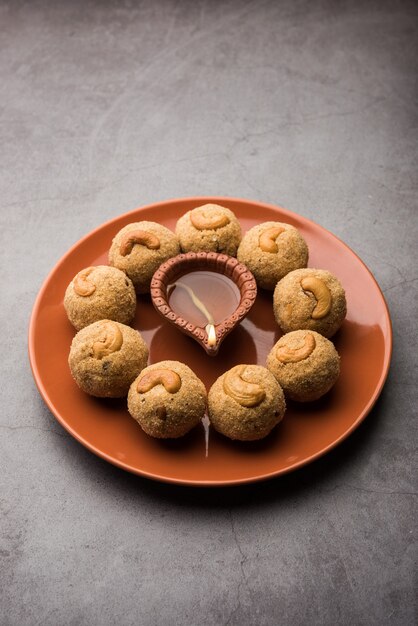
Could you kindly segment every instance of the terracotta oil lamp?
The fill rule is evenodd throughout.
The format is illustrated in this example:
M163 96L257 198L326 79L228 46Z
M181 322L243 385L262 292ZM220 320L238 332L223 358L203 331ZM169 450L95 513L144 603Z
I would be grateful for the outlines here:
M256 282L252 273L235 258L214 252L190 252L177 255L161 265L154 274L151 283L151 296L154 307L167 320L199 343L209 355L213 356L217 354L222 341L248 313L253 305L257 294Z

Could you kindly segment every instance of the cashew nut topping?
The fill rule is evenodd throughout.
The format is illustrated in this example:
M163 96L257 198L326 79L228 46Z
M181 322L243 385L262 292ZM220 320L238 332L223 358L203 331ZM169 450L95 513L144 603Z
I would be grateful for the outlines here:
M181 377L175 372L173 370L160 368L162 369L154 369L145 373L139 380L137 384L137 389L138 393L145 393L157 385L162 384L166 391L172 394L178 392L181 386Z
M225 226L230 222L229 217L222 212L220 206L219 208L213 205L207 205L209 206L200 207L193 210L190 214L190 219L194 227L198 230L215 230Z
M309 357L312 353L316 346L315 338L312 333L307 333L304 338L303 342L300 346L296 348L292 348L285 344L277 347L276 352L276 358L283 363L295 363L303 360Z
M160 248L160 240L153 233L138 229L138 230L129 231L124 234L121 240L120 247L119 251L122 256L126 256L130 254L135 244L139 244L153 250Z
M243 407L253 407L259 405L264 399L266 394L264 389L259 384L246 381L243 377L245 375L246 365L238 365L230 370L226 375L223 382L223 391Z
M275 240L279 235L285 231L285 227L276 226L278 227L271 227L267 229L259 235L259 246L262 251L272 253L278 253L278 246Z
M329 289L323 281L316 277L312 276L303 278L300 283L303 290L312 293L317 301L317 303L311 314L311 319L320 319L324 317L329 313L331 306L331 294Z
M123 336L121 331L115 322L111 321L106 321L102 323L103 334L103 338L93 344L93 356L98 359L101 359L119 350L123 343Z
M74 279L73 284L73 288L76 294L83 297L86 297L90 295L96 290L96 286L88 277L95 268L93 267L89 267L79 272Z

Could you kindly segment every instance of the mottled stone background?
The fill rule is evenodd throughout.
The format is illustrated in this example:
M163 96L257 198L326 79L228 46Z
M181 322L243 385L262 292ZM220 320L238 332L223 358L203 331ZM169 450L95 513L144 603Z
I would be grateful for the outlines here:
M416 619L416 509L417 375L417 114L418 4L411 1L209 1L13 1L0 3L0 167L1 381L0 475L1 479L1 625L10 625L290 625L412 625ZM33 301L48 271L69 247L92 228L139 205L171 197L208 194L241 196L279 204L314 220L345 240L371 268L387 297L394 325L394 353L390 376L378 404L360 429L333 453L294 475L248 488L205 491L156 484L122 472L86 451L58 425L38 395L27 360L27 326Z

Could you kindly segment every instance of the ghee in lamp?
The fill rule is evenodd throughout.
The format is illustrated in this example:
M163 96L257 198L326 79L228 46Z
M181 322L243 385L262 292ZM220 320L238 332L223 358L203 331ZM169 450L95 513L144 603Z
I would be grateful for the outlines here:
M240 302L240 291L234 282L229 278L221 274L209 271L196 271L184 275L168 286L168 302L174 312L197 326L203 327L208 324L217 325L234 313Z

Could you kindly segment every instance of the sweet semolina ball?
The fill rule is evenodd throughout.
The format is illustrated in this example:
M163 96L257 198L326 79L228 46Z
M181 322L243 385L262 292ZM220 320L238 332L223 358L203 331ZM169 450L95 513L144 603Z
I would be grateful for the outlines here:
M152 276L159 266L170 258L180 253L178 238L172 231L158 223L143 221L129 224L120 230L113 239L109 254L109 263L126 273L133 283L137 293L146 293L150 291L150 284Z
M188 366L180 362L167 360L156 363L144 369L131 385L128 396L128 410L131 415L148 435L157 438L178 438L184 435L197 425L205 413L207 396L205 387L203 383Z
M267 357L267 367L275 377L282 387L287 398L300 402L304 402L316 400L328 392L335 383L338 378L340 370L340 358L332 342L315 331L303 330L298 330L283 335L274 346Z
M238 249L237 257L240 262L246 265L254 275L259 286L265 289L273 290L280 279L293 270L306 267L308 260L308 247L305 241L297 229L286 223L270 221L254 226L244 236Z
M98 320L107 319L125 324L129 324L135 316L136 304L136 296L134 287L131 280L127 277L125 273L114 267L100 265L102 266L89 267L82 270L75 276L68 286L64 298L64 306L69 320L75 328L79 330Z
M234 440L248 441L261 439L267 436L274 427L280 422L284 415L286 406L283 391L272 374L262 366L241 364L232 368L219 377L212 386L208 395L208 408L210 421L215 430Z
M130 327L111 320L101 320L82 329L75 336L72 342L69 357L69 364L72 375L78 386L88 394L98 397L123 397L127 395L131 383L146 366L148 358L148 348L139 332Z
M241 238L241 227L234 213L229 209L216 204L206 204L189 211L178 220L175 231L179 239L181 248L183 252L197 252L201 251L222 253L232 256L236 256L237 251Z
M329 338L333 336L340 327L346 315L346 301L345 292L339 280L328 271L308 268L293 271L286 275L276 286L273 299L273 309L276 320L283 332L287 333L294 330L305 329L313 330Z

